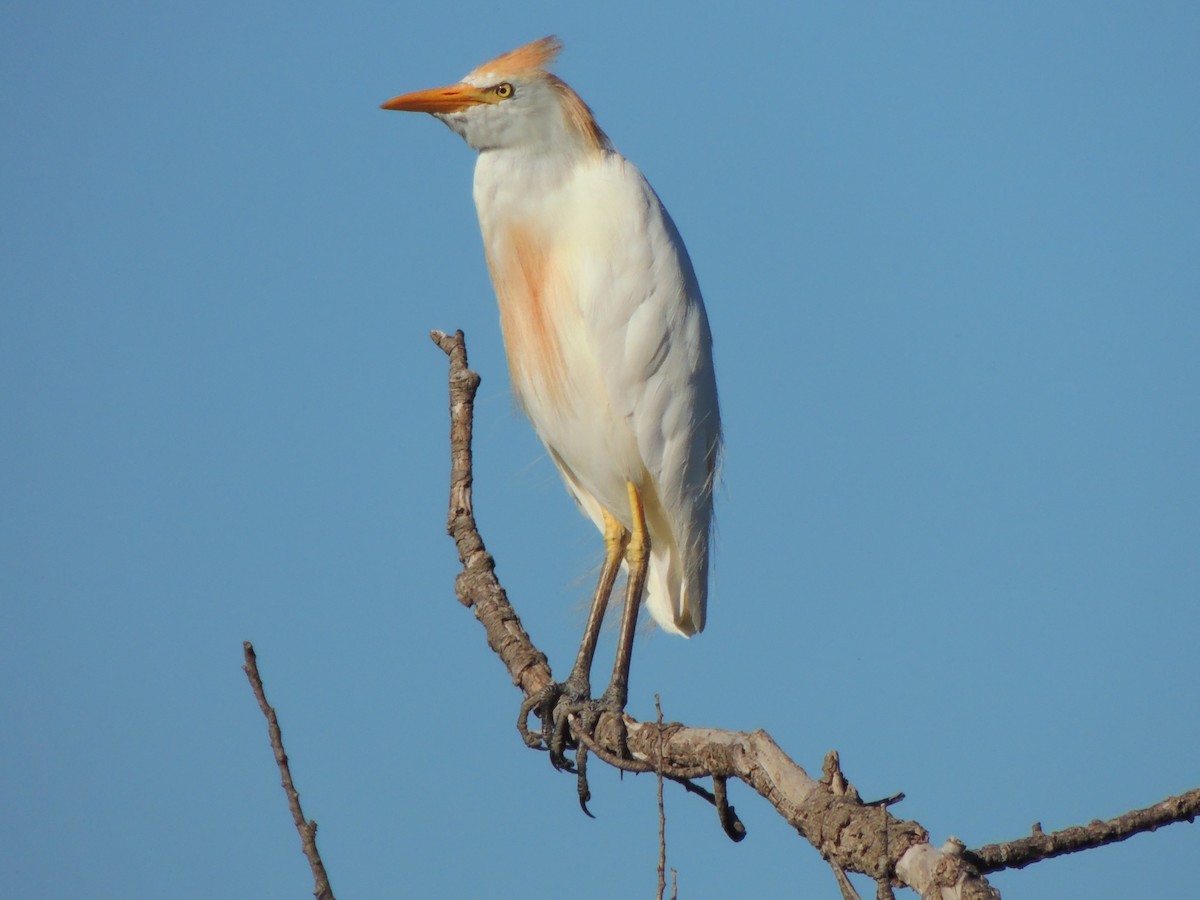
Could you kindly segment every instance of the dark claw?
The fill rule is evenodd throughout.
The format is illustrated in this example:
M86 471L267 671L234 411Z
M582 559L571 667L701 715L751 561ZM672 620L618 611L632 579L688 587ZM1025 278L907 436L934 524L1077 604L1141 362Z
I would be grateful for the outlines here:
M591 818L595 818L586 805L591 798L591 795L586 775L587 756L588 752L586 746L581 744L578 749L576 756L577 784L577 790L580 807L584 814Z

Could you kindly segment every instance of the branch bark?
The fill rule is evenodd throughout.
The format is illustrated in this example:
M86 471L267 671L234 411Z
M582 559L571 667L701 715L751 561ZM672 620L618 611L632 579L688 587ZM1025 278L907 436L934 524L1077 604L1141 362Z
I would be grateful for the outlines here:
M1000 897L983 874L1081 848L1064 839L1053 841L1055 849L1038 856L1035 837L970 853L954 838L939 848L929 843L928 832L920 824L891 816L886 801L865 805L839 770L835 753L826 758L824 777L814 780L762 730L749 733L686 726L679 723L642 723L626 715L627 747L632 759L621 758L619 729L605 717L593 736L573 734L591 753L624 770L656 772L677 781L711 776L722 789L727 778L739 778L766 800L837 870L867 874L878 882L880 897L889 895L892 884L908 886L926 897L953 900ZM484 627L489 645L504 664L514 684L528 697L544 689L554 679L546 656L532 643L494 573L494 563L478 531L472 507L472 451L473 403L481 378L469 369L463 332L452 335L434 331L431 336L449 358L451 473L448 531L456 545L463 568L455 582L456 595ZM1196 815L1195 806L1163 801L1170 806L1148 825L1135 827L1123 836Z
M281 731L275 710L268 703L261 677L258 670L255 651L250 641L243 643L245 664L243 668L262 711L267 720L271 746L281 775L281 779L301 842L301 849L309 863L314 880L314 897L318 900L334 900L332 889L316 844L317 823L306 819L301 806L299 795L292 778L288 757L284 748Z
M1106 821L1096 820L1085 826L1074 826L1047 834L1043 832L1040 823L1035 823L1031 835L1013 841L987 845L967 853L978 868L985 873L1010 868L1021 868L1037 861L1125 840L1135 834L1153 831L1162 826L1182 821L1192 822L1200 812L1200 788L1164 799L1150 807L1131 811Z

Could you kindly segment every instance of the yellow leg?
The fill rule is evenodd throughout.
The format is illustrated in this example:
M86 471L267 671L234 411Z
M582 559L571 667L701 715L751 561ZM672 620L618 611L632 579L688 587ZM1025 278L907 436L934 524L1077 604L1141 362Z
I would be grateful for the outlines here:
M641 599L643 593L650 552L650 541L640 492L632 482L627 482L627 486L633 525L625 550L625 557L628 567L626 602L623 612L612 678L603 698L605 703L623 711L628 699L628 681L632 650Z
M590 670L608 602L630 537L629 532L608 511L604 509L604 529L605 557L591 606L582 642L572 671L566 683L567 690L577 700L590 700Z
M565 751L571 743L569 731L572 714L577 715L575 728L592 735L601 713L610 712L616 715L621 733L620 756L629 756L621 716L627 701L629 668L641 597L648 567L650 543L641 496L635 485L628 481L627 486L633 529L631 533L605 509L604 522L605 559L576 661L568 680L560 685L552 685L525 700L519 713L517 726L528 746L537 746L540 740L527 729L527 717L535 708L542 721L542 740L548 750L551 763L557 769L574 769L577 773L579 802L584 812L591 815L586 806L590 795L586 774L587 747L579 742L574 764L566 758ZM605 611L623 559L628 565L627 591L612 678L603 696L596 702L590 697L590 671Z

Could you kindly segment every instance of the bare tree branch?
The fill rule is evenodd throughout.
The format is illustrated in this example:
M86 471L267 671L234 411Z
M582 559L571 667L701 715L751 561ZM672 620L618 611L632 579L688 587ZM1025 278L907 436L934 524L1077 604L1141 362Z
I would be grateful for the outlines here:
M656 900L663 900L666 886L666 854L665 831L666 823L663 784L663 775L661 769L656 771L656 782L659 828L659 847L657 873L658 878ZM655 694L656 723L660 731L660 758L661 756L661 731L663 723L660 695Z
M1085 826L1075 826L1047 834L1042 831L1040 823L1035 823L1031 835L1009 842L987 845L967 853L982 872L992 872L1008 868L1020 868L1041 860L1125 840L1135 834L1153 831L1162 826L1183 821L1192 822L1200 812L1200 788L1170 797L1150 807L1131 811L1106 821L1096 820Z
M1072 845L1065 832L986 847L971 854L953 837L940 848L930 844L927 831L918 823L894 818L887 807L903 795L865 805L841 773L835 753L826 758L824 778L815 781L761 730L750 733L688 727L678 723L642 723L625 715L626 745L631 758L622 756L619 729L611 718L602 719L593 736L573 728L573 738L593 755L625 771L657 772L697 793L708 794L686 780L712 776L723 828L734 838L739 825L724 800L724 780L737 777L768 801L837 871L867 874L878 883L878 897L890 897L892 884L905 885L925 896L948 900L999 898L983 874L1124 837L1195 815L1197 798L1189 794L1087 829L1093 840ZM459 601L474 610L492 648L526 698L543 690L554 678L545 655L535 647L520 622L494 572L494 564L479 533L472 510L472 409L480 377L469 369L462 331L452 336L434 331L432 337L450 359L451 456L452 462L448 532L455 541L463 567L454 584ZM1041 841L1054 841L1055 851L1036 855Z
M461 602L472 609L485 630L489 644L506 665L515 684L528 697L553 681L547 659L531 642L494 573L494 560L487 551L476 526L472 504L472 445L474 397L480 382L479 376L468 369L464 336L460 330L454 337L435 331L432 337L450 358L451 431L450 436L452 469L448 532L455 542L463 568L456 580L456 593Z
M243 645L245 662L244 669L261 709L267 720L271 744L281 775L282 782L301 842L302 851L308 860L314 879L314 896L319 900L334 900L334 896L316 844L317 822L305 820L297 790L292 779L288 758L283 745L282 736L275 710L269 705L257 666L254 648L247 640Z

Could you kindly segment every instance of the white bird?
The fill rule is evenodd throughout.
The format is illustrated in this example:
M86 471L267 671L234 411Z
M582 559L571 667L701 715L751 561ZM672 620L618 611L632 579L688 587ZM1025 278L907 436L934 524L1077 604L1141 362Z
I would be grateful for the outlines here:
M513 391L576 501L605 537L606 555L578 658L567 682L522 708L521 731L530 709L536 708L556 765L564 764L560 729L557 752L548 726L561 693L567 693L574 710L590 702L590 668L603 615L619 568L628 567L627 593L612 680L597 706L620 714L626 704L628 669L643 584L649 614L667 631L689 637L705 628L714 479L722 440L709 325L693 267L676 227L640 170L616 152L581 97L546 68L562 48L556 37L545 37L482 64L454 85L402 95L383 104L384 109L426 112L441 120L478 152L473 190L487 261L497 297Z

